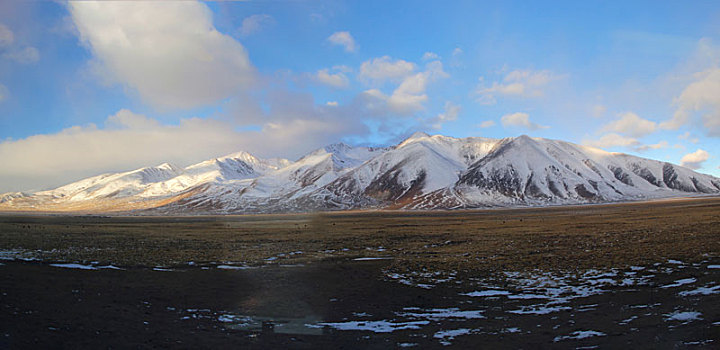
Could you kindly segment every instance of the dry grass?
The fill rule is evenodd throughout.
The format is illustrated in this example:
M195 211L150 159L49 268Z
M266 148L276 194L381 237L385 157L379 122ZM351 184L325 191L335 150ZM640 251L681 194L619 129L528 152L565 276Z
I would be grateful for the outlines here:
M184 265L191 261L201 264L231 262L253 265L311 263L315 261L377 256L392 256L394 269L411 269L491 271L504 270L597 268L649 263L671 258L689 261L720 255L720 197L590 206L527 209L433 212L403 212L391 211L323 213L302 215L268 215L201 217L90 217L15 215L0 216L0 250L20 249L33 251L39 258L57 261L98 261L130 266ZM287 254L299 251L303 254Z

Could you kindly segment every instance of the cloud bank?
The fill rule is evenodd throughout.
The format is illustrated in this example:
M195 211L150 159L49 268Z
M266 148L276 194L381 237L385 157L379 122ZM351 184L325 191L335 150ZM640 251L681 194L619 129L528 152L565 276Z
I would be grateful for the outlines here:
M654 133L657 129L657 123L641 118L637 114L630 112L620 113L620 118L604 126L599 130L602 132L615 132L634 137L642 137Z
M522 127L534 131L534 130L547 129L550 127L548 126L541 125L530 121L529 115L526 113L519 112L505 115L501 117L501 122L504 127Z
M711 136L720 137L720 68L716 67L694 74L694 81L687 86L675 100L677 108L672 118L660 124L661 128L672 130L676 130L691 121L694 114L697 113L701 114L701 120L707 134Z
M699 149L694 152L684 155L681 160L681 165L687 167L691 169L698 169L702 167L703 163L711 157L707 151Z
M548 70L532 71L534 70L515 70L506 74L501 82L495 81L490 86L486 86L484 77L479 78L480 82L475 91L479 103L487 105L491 105L496 103L499 96L531 97L539 97L543 96L548 85L553 82L564 78L566 76L556 74Z
M176 124L163 124L154 119L124 109L106 119L103 126L91 125L71 127L54 134L37 135L18 140L0 142L0 161L4 166L0 168L0 192L24 189L40 189L59 186L82 178L112 171L122 171L169 162L181 166L243 150L262 157L283 156L294 159L314 148L320 147L345 135L356 133L362 126L330 117L327 111L315 111L314 114L327 114L328 118L296 119L267 123L258 131L240 131L230 122L210 119L192 118L182 119Z
M191 108L215 103L236 93L241 89L249 86L255 79L255 71L243 46L233 38L217 31L214 26L210 9L204 3L185 1L157 2L125 1L104 1L98 2L80 1L67 4L82 41L93 53L98 73L110 81L116 82L136 92L145 101L157 107L166 109Z

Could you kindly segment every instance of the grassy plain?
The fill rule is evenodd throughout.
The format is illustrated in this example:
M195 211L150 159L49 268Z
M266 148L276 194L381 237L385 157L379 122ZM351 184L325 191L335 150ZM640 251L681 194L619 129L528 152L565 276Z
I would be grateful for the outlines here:
M45 261L84 262L98 261L123 266L187 266L188 261L200 266L227 263L252 266L282 264L299 264L366 257L393 257L391 268L399 270L431 270L506 271L616 267L657 262L666 259L693 261L720 254L720 197L700 198L588 206L512 209L419 212L385 211L339 212L289 215L203 216L191 217L73 216L22 214L0 215L0 250L16 250Z

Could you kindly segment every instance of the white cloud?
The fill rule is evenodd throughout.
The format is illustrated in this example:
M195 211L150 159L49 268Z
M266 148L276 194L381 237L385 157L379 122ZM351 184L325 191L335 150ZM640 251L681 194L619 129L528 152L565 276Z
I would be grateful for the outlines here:
M409 76L411 74L416 70L416 64L401 59L393 60L389 55L365 61L361 64L358 79L369 84L381 84L386 81L393 81L398 82Z
M363 93L366 103L367 108L381 114L387 111L405 116L424 109L424 104L428 99L426 92L428 84L438 79L448 77L447 73L443 69L443 64L439 61L432 61L427 64L424 71L415 73L405 77L399 85L389 96L383 93L378 89L371 89L367 90Z
M337 107L339 105L337 101L329 101L327 102L326 103L327 106Z
M623 147L631 149L637 152L644 152L650 150L656 150L669 147L669 143L664 140L654 144L643 144L635 138L621 135L616 133L609 133L602 136L598 139L592 140L587 139L582 141L582 144L594 147L601 148ZM678 144L673 147L677 148Z
M26 47L16 50L12 50L2 54L3 58L12 60L18 63L24 64L28 64L37 62L40 58L39 52L36 48L32 47Z
M695 144L699 142L699 138L695 137L692 137L691 133L688 131L680 135L678 135L678 139L685 140L686 140L694 144Z
M14 33L6 26L1 23L0 24L0 48L4 47L8 47L13 44L14 40Z
M329 69L320 69L314 76L315 80L323 84L334 87L339 88L344 88L349 85L349 81L347 77L344 73L340 72L334 73L330 73Z
M254 69L243 46L232 38L217 31L212 22L212 12L204 3L183 1L162 2L114 1L91 2L81 1L68 4L74 22L79 32L81 41L90 48L95 58L96 65L105 77L137 92L141 98L155 106L167 109L192 108L217 102L234 94L254 81Z
M105 122L106 129L115 130L124 129L147 130L154 129L162 126L158 121L139 114L134 113L126 109L122 109L117 113L108 117Z
M636 150L641 152L649 150L654 150L666 148L670 145L669 144L668 142L663 140L655 144L644 145L636 146L635 148Z
M642 137L654 133L657 129L657 123L641 118L636 114L631 112L619 113L619 119L609 123L601 128L600 132L614 132L634 137Z
M333 44L343 46L346 52L355 52L357 48L356 42L352 36L348 31L343 31L339 32L334 32L327 40Z
M410 113L422 109L422 105L428 98L425 92L430 76L431 75L424 72L408 76L393 92L388 101L388 103L392 109L398 111L398 113Z
M697 169L701 168L703 163L709 159L709 154L706 150L699 149L694 152L684 155L681 159L681 165L687 167L691 169Z
M474 93L478 96L477 101L482 104L495 105L497 96L535 97L540 97L544 95L544 90L550 83L564 78L564 76L556 74L548 70L535 71L529 70L514 70L505 75L501 82L494 81L490 87L486 86L483 76L479 78L479 84Z
M242 150L264 157L279 156L294 158L346 135L358 132L358 124L329 113L325 108L336 108L321 106L310 119L277 120L263 124L260 131L238 131L231 122L212 119L187 118L174 125L163 124L154 119L125 110L107 118L103 126L92 125L71 127L54 134L37 135L18 140L0 141L0 192L46 188L50 186L57 186L86 177L110 171L122 171L169 162L181 166ZM303 114L309 113L304 107L294 104L287 109L301 109ZM283 109L277 113L286 113Z
M546 129L550 127L541 125L531 122L528 113L517 112L519 113L508 114L501 117L501 122L504 127L523 127L531 130Z
M703 125L708 135L715 136L720 136L720 68L714 67L694 75L694 81L688 85L674 101L677 107L673 116L670 120L660 123L660 127L664 129L675 130L688 123L692 118L694 113L702 113L701 117Z
M582 143L589 146L600 148L623 147L636 147L642 145L637 139L629 137L625 137L615 133L610 133L604 135L596 140L583 140Z
M422 59L423 61L436 60L440 58L436 53L432 52L425 52L422 57Z
M477 125L478 128L488 128L496 125L496 122L492 120L486 120Z
M274 20L272 16L265 14L256 14L251 16L250 16L243 19L240 29L240 34L244 36L248 36L261 30L265 26L273 24Z
M461 106L454 104L450 101L446 101L444 108L444 112L439 114L434 118L430 121L431 125L434 129L441 129L443 123L457 120L459 114L461 110Z
M461 48L457 47L452 51L452 56L457 56L463 53L463 50Z

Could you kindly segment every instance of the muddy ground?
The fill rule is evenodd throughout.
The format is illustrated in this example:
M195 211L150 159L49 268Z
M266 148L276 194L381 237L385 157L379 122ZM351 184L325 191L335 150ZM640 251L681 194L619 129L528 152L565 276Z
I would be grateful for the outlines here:
M256 348L368 348L429 347L558 348L630 346L634 348L718 348L720 331L720 197L641 203L553 208L443 212L353 212L295 215L204 217L124 217L17 215L0 216L0 242L2 307L0 348L214 348L232 346Z

